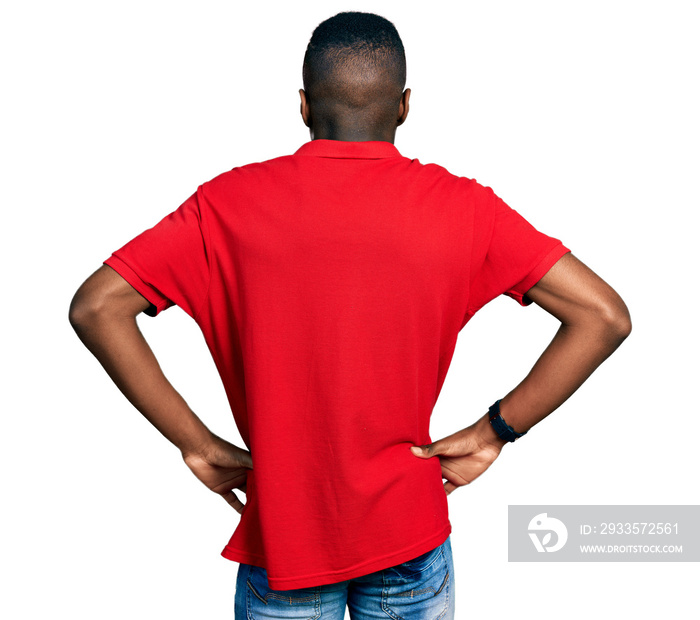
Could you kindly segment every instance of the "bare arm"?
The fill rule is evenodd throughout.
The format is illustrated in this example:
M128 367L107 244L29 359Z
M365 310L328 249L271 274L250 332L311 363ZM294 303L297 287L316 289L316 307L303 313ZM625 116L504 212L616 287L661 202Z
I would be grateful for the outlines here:
M631 322L628 310L623 301L611 287L571 254L565 254L527 294L530 299L561 321L561 326L526 378L502 399L500 407L503 419L518 432L525 432L555 410L574 393L600 364L611 355L631 332ZM411 448L417 456L424 458L440 455L447 494L473 480L486 470L499 454L505 442L496 435L486 414L471 426L422 448Z
M164 375L151 349L138 327L135 316L149 307L149 302L115 271L103 264L77 291L70 305L69 319L80 339L95 356L118 387L135 407L169 440L179 448L185 461L195 475L211 489L220 494L240 513L243 505L233 492L233 488L245 488L245 468L253 468L250 453L229 443L213 434L194 413Z
M617 293L593 272L571 254L567 254L526 294L534 302L561 321L561 325L554 338L525 379L501 401L501 414L517 432L522 432L535 425L569 398L604 360L615 351L631 331L631 320L627 307Z

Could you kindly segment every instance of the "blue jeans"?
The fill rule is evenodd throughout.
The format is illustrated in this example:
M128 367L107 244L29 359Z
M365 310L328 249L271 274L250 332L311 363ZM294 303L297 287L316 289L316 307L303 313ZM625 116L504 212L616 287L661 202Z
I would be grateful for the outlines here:
M337 583L284 591L269 589L265 568L242 564L238 568L235 599L235 620L247 620L295 619L302 620L343 620L347 605L352 620L453 620L455 607L455 584L451 545L449 536L442 545L407 562L360 577Z

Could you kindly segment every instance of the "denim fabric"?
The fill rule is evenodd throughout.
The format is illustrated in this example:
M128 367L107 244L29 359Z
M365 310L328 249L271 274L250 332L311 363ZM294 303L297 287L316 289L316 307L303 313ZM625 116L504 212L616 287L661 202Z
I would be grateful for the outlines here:
M241 563L238 569L235 600L235 620L250 620L294 619L299 620L343 620L346 606L352 620L453 620L455 609L455 584L451 544L449 536L443 544L407 562L360 577L337 583L299 589L281 591L268 588L266 569Z

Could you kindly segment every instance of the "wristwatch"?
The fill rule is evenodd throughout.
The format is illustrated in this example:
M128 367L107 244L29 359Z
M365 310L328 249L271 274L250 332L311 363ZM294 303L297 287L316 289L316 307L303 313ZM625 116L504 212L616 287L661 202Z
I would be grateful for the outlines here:
M515 432L513 428L505 422L500 413L500 405L501 399L498 399L489 409L489 422L498 436L505 441L513 442L527 433L527 431L520 433Z

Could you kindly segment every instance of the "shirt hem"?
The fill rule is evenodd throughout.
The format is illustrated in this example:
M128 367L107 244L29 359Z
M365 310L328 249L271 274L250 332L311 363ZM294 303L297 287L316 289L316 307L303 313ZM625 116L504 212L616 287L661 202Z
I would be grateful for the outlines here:
M297 589L335 583L366 575L410 560L444 543L452 531L450 522L438 533L400 552L369 561L341 571L332 571L307 575L299 577L273 577L268 574L268 581L271 588L277 590ZM232 561L249 564L266 568L262 556L242 551L226 545L220 556Z

